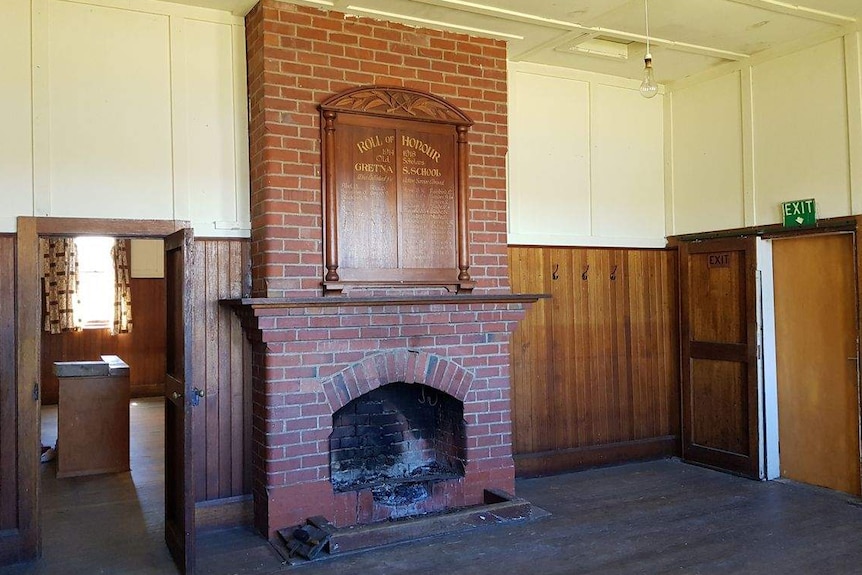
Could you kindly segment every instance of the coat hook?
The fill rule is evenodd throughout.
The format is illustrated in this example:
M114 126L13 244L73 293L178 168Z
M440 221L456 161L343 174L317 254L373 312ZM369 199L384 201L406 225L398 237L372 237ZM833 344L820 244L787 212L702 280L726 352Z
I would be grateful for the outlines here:
M582 274L582 280L586 281L588 278L588 272L590 268L590 266L591 265L587 264Z
M555 263L552 274L552 278L553 280L557 280L559 279L559 275L558 273L560 265Z
M615 265L610 275L610 279L611 281L615 281L616 277L616 274L618 267L619 266Z

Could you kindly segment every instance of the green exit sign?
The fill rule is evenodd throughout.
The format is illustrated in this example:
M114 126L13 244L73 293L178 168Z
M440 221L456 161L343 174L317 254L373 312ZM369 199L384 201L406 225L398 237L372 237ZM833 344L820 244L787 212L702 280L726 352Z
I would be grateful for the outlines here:
M816 223L815 199L806 199L782 203L781 206L782 210L784 227L793 227L810 226Z

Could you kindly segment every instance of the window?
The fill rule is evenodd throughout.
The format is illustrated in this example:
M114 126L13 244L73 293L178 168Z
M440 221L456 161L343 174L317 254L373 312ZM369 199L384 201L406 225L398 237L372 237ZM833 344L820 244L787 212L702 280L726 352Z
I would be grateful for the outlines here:
M101 329L110 328L113 322L115 291L115 272L111 250L116 240L110 237L76 237L75 241L78 257L79 277L78 301L75 308L76 322L84 329Z

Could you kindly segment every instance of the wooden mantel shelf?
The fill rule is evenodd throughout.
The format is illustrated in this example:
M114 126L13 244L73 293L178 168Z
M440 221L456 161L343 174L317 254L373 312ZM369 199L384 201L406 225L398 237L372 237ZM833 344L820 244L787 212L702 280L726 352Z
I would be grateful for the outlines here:
M332 297L284 298L251 298L223 299L219 302L229 306L256 310L262 309L300 308L317 307L347 307L407 305L460 304L522 304L533 303L541 299L551 298L550 294L529 294L488 293L484 294L451 294L416 296Z

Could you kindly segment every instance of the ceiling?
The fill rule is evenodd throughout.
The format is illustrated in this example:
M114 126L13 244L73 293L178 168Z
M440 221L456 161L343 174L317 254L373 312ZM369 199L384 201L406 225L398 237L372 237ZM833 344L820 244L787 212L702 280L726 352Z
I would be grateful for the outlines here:
M424 27L439 28L502 39L509 43L509 60L553 65L632 78L641 78L646 47L644 0L296 0L296 3ZM826 38L857 29L862 18L862 0L665 0L648 0L651 47L656 77L660 83L675 81L727 62L745 60L761 52L807 38ZM180 3L203 6L245 14L257 0L173 0Z

